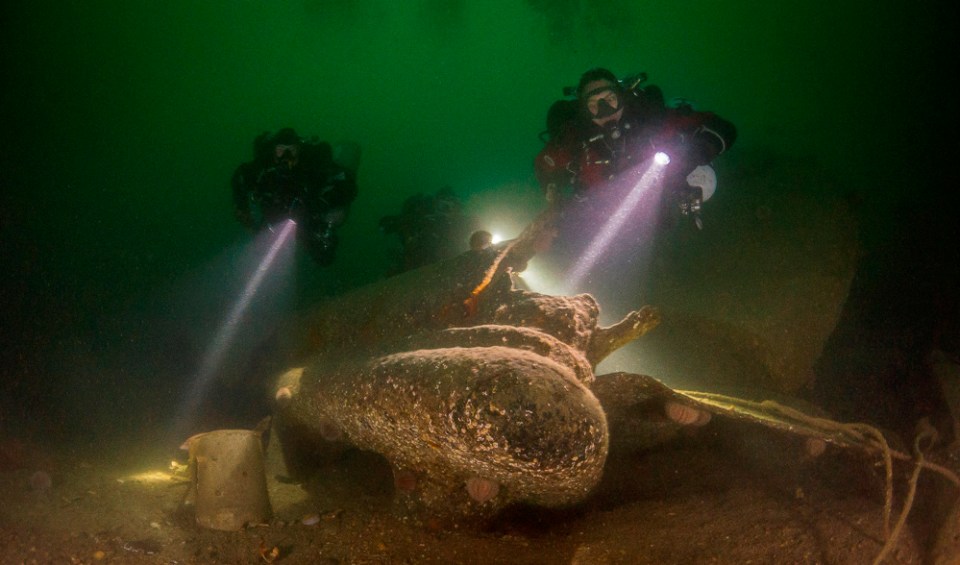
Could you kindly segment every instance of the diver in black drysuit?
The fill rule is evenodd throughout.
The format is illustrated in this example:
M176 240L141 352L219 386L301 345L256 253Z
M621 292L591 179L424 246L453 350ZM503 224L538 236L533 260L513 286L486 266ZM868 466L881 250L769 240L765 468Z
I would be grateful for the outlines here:
M254 231L274 227L289 218L297 222L297 238L320 265L328 265L333 262L338 242L336 231L346 220L350 206L357 195L356 170L338 164L334 159L332 147L329 143L302 138L291 128L285 128L274 134L263 134L254 141L254 159L238 166L231 181L235 215L240 223Z

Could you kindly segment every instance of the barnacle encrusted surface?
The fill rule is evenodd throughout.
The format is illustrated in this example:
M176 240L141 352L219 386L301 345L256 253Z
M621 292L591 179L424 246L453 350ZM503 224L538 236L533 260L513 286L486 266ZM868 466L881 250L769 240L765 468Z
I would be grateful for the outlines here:
M496 274L468 309L463 304L497 254L472 253L369 286L316 308L301 321L299 348L309 355L301 370L290 371L278 381L277 425L290 468L299 473L310 472L304 455L337 454L345 445L376 452L391 462L397 478L397 495L405 507L448 516L485 516L515 501L550 506L573 503L583 499L599 481L608 452L609 437L605 412L588 386L594 381L593 367L598 359L656 325L657 317L653 309L642 309L611 328L598 328L599 307L591 296L548 296L512 288L508 270Z

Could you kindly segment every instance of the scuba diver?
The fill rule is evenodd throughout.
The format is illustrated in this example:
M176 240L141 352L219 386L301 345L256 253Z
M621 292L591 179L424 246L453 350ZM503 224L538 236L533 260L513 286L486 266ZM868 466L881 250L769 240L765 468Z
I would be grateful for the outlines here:
M660 152L666 153L671 160L665 175L665 200L674 204L685 215L692 215L700 228L699 213L701 203L711 196L717 182L709 163L732 146L737 134L733 124L710 112L694 111L690 103L682 102L675 107L666 106L660 88L652 85L644 86L645 72L620 81L609 69L595 68L583 73L576 89L565 89L564 93L576 98L557 100L548 111L545 145L534 161L536 177L548 201L562 206L577 203L587 205L607 191L615 179Z
M545 144L534 160L535 175L548 203L547 215L553 238L534 262L542 280L548 280L565 293L589 291L606 304L628 306L635 286L642 294L650 290L650 268L660 251L668 228L683 216L692 218L698 228L703 226L699 216L701 203L712 195L717 181L709 163L732 146L737 136L735 125L711 112L695 111L690 104L667 105L659 87L645 84L645 73L620 80L608 69L593 68L582 74L576 87L563 90L566 97L554 102L547 114L547 131L540 138Z
M466 251L470 236L476 229L476 221L464 213L462 202L450 187L443 187L432 195L416 194L405 199L400 214L384 216L379 220L379 227L382 233L395 236L400 240L401 248L395 261L395 265L388 272L388 276L397 274L455 256Z
M304 139L291 128L284 128L273 134L263 133L254 140L254 159L239 166L234 173L231 182L235 216L242 225L254 231L269 229L290 218L297 223L297 238L319 265L328 265L333 262L338 242L336 231L345 221L351 204L357 195L356 168L359 161L359 149L354 143L338 146L339 155L335 155L331 145L316 138Z
M489 231L483 230L477 230L472 233L469 239L469 247L471 251L479 252L489 248L493 245L493 236Z

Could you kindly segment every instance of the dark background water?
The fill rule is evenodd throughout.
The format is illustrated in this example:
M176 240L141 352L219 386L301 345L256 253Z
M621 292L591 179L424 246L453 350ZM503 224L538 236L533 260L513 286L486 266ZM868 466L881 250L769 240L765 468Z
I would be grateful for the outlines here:
M396 212L406 196L451 185L478 214L505 215L517 226L536 211L539 194L531 175L547 106L586 69L601 64L622 75L643 70L671 97L684 97L737 123L741 140L719 165L722 175L757 155L808 158L862 196L863 239L869 257L856 288L864 305L853 325L883 321L895 332L920 312L928 330L943 308L927 299L956 289L956 105L949 79L955 72L955 25L940 2L805 2L801 3L544 0L471 2L452 0L372 1L304 0L287 2L36 1L2 7L2 140L0 146L0 255L2 259L2 374L0 425L66 436L112 424L166 419L181 397L185 380L243 282L250 239L232 219L227 183L234 166L249 158L254 135L286 126L332 141L355 140L363 146L359 195L344 231L340 258L334 268L320 269L301 256L267 292L275 297L255 319L271 320L286 308L377 279L388 269L387 240L376 228L379 216Z

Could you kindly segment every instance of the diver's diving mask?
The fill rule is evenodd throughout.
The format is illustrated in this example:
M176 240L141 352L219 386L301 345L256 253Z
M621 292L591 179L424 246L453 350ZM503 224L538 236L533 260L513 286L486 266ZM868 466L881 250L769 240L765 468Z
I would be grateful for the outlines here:
M586 99L586 107L592 119L602 119L610 116L616 113L620 108L620 102L618 94L610 87L605 86L594 90L588 93Z
M291 172L297 164L300 150L300 145L296 144L278 144L274 146L275 152L275 164Z
M275 147L275 157L279 160L295 160L299 155L300 146L297 144L277 144Z

